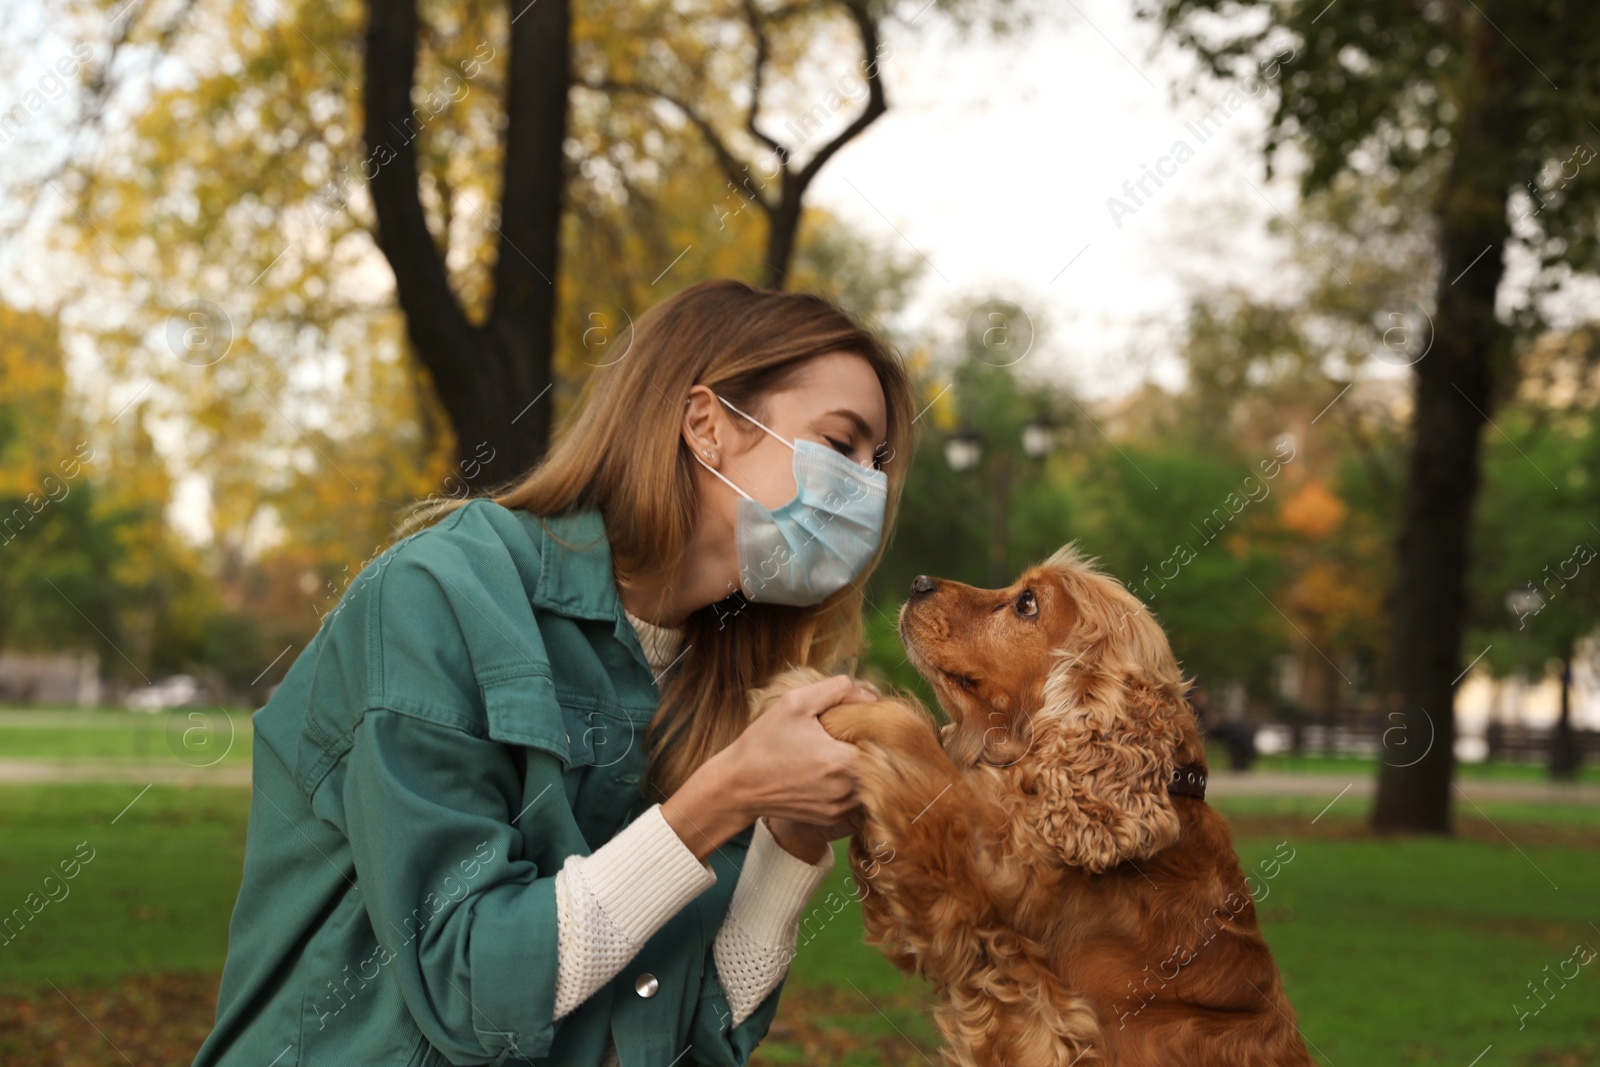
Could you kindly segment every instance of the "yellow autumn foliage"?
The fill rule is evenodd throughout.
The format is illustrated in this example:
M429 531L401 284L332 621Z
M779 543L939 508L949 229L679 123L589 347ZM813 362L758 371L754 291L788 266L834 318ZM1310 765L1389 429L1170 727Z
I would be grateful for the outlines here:
M1312 479L1307 481L1280 506L1280 521L1285 528L1313 540L1325 537L1338 527L1349 509L1321 480Z

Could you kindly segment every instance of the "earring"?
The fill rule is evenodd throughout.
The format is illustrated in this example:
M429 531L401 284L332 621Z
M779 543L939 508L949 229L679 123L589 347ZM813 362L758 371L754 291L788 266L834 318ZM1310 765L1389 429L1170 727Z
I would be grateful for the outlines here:
M709 450L705 450L703 454L709 460L714 458L713 452Z

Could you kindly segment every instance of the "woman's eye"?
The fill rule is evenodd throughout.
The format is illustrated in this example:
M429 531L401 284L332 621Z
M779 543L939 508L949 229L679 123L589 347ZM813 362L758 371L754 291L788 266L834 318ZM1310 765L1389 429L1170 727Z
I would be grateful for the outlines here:
M1033 616L1037 614L1037 602L1034 594L1029 590L1024 590L1017 598L1015 602L1018 613L1024 616Z
M830 437L825 437L826 442L837 451L848 457L850 455L851 449L848 443L839 441Z

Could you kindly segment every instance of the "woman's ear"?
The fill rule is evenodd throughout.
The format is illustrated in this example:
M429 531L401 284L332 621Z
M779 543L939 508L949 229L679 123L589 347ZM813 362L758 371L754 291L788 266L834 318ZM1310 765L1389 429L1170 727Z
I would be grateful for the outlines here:
M1089 680L1080 701L1035 724L1042 732L1030 760L1032 777L1029 813L1039 834L1065 864L1098 873L1125 861L1147 858L1177 841L1181 822L1166 792L1175 764L1179 728L1176 712L1190 713L1160 687L1136 676L1114 679L1103 675Z
M720 406L711 390L704 385L696 384L691 389L685 401L685 410L681 430L682 439L691 451L709 459L715 460L719 450L718 437L719 422L724 418Z

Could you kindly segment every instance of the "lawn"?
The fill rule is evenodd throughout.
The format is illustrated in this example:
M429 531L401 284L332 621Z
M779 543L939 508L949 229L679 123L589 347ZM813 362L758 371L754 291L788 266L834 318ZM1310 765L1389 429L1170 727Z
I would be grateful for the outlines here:
M11 990L88 985L130 974L191 970L218 971L226 951L228 919L239 882L251 790L238 788L155 786L142 793L138 785L51 785L0 785L0 906L6 915L31 892L47 899L42 880L53 872L60 881L59 862L88 854L92 857L51 901L21 931L0 933L0 967L0 989Z
M1241 857L1249 869L1286 841L1294 855L1266 885L1259 912L1306 1035L1324 1064L1472 1064L1585 1064L1600 1061L1600 969L1585 967L1519 1028L1517 1009L1539 1007L1528 989L1556 971L1580 942L1600 947L1600 810L1498 803L1461 814L1458 840L1371 840L1364 835L1365 801L1348 796L1322 817L1323 798L1238 797L1217 802L1237 826ZM234 787L71 785L0 785L0 907L17 907L61 861L84 857L65 897L50 904L0 949L0 1065L185 1062L208 1028L242 856L250 790ZM791 969L779 1018L755 1060L767 1064L920 1064L937 1061L928 994L860 944L859 915L850 906L805 936ZM843 844L831 883L821 889L846 895Z
M213 764L248 766L251 753L251 712L245 709L208 707L144 713L115 710L60 709L0 710L0 759L21 759L66 762L87 760L144 763L172 762L174 766L202 767Z
M1252 764L1252 770L1264 772L1341 775L1360 778L1375 777L1378 762L1372 757L1345 755L1324 756L1310 753L1294 756L1286 754L1258 755ZM1548 769L1543 763L1496 762L1458 763L1456 770L1458 779L1542 783L1550 781ZM1220 770L1228 766L1226 752L1220 745L1212 744L1208 746L1207 758L1211 769ZM1584 766L1580 771L1578 780L1585 783L1600 783L1600 766Z
M248 765L251 749L250 709L208 707L147 713L110 710L0 708L0 759L23 759L67 762L85 760L126 761L132 763L157 763L175 758L194 768L215 762L219 765ZM1277 754L1256 756L1253 771L1369 778L1376 774L1376 760L1367 756L1307 754L1299 756ZM1457 776L1464 781L1484 780L1537 783L1549 781L1547 769L1539 763L1458 763ZM1225 749L1213 742L1206 753L1212 769L1221 772L1229 765ZM1600 766L1584 766L1578 780L1600 784Z

